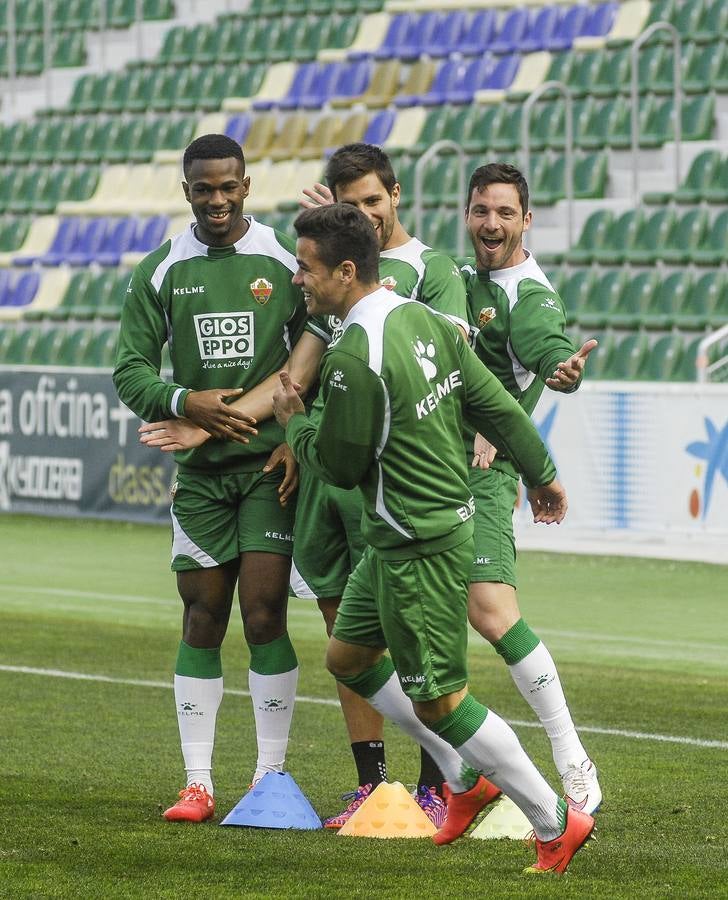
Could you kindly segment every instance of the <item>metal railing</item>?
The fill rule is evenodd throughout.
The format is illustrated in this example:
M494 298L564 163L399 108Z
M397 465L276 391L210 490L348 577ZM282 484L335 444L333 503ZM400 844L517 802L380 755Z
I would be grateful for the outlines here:
M546 93L559 92L564 97L566 110L565 123L565 195L567 206L567 221L568 247L573 245L574 205L574 180L573 165L574 149L573 104L572 92L567 85L559 81L549 81L542 84L531 93L524 103L521 118L521 140L523 160L523 173L532 190L531 177L531 116L534 104Z
M682 133L682 86L681 57L682 43L678 30L667 21L659 21L648 27L634 42L630 50L631 64L631 142L633 177L633 196L636 202L639 195L639 144L640 130L639 97L639 55L642 47L651 36L660 31L666 31L671 35L673 50L673 81L675 161L675 190L680 186L680 164Z
M458 207L459 213L457 221L457 255L463 255L465 250L465 224L464 215L467 159L464 149L453 140L445 139L436 142L425 151L416 163L414 173L414 202L415 228L417 237L422 240L424 220L422 199L425 168L433 158L445 151L450 151L457 155L459 164L458 181Z
M699 383L709 383L717 373L721 372L722 376L714 380L723 381L728 380L728 354L713 362L709 363L709 353L710 347L728 338L728 325L725 325L706 337L699 343L696 356L696 378Z

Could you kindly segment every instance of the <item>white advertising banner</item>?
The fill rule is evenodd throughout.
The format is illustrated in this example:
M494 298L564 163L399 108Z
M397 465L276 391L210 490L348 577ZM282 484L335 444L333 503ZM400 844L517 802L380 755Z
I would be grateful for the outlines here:
M567 518L559 527L533 525L528 504L521 502L514 515L519 546L567 551L595 550L653 556L650 550L664 546L664 555L728 563L728 385L603 382L587 382L572 396L545 390L533 418L554 459L570 500Z

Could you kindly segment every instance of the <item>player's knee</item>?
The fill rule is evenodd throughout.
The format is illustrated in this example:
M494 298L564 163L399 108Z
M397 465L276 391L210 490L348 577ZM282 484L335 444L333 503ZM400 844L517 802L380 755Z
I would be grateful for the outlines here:
M216 614L203 604L193 604L185 608L183 631L183 640L193 646L220 646L225 635L228 620L228 616L221 613Z

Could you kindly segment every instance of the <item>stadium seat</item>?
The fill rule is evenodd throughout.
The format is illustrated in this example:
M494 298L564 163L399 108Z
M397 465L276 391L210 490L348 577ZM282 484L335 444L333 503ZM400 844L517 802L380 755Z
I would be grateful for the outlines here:
M555 285L564 303L567 316L567 321L570 326L581 323L581 312L589 308L596 281L596 276L593 270L588 268L576 268L569 273L561 284Z
M686 308L689 302L693 286L693 277L689 272L677 271L660 280L642 316L643 327L653 330L665 330L677 327L682 327L680 316Z
M728 245L728 210L724 210L717 215L712 224L706 232L703 240L691 249L691 261L698 266L717 266L726 261L726 249Z
M620 246L618 239L616 252L609 258L603 258L599 261L610 262L618 262L627 261L636 265L647 265L661 258L670 235L678 224L675 213L670 209L660 208L648 215L636 212L633 219L623 217L620 223L624 228L624 243ZM614 232L620 227L615 222Z
M391 133L395 119L395 114L393 110L387 109L375 114L370 121L362 138L365 142L379 145L383 145Z
M584 296L582 305L579 311L579 326L588 330L603 329L611 326L613 315L627 284L629 277L626 271L609 269L603 272L595 281L590 291Z
M710 184L706 184L703 190L701 199L705 200L708 204L728 204L728 154L727 154L716 171L715 178Z
M497 22L497 14L495 9L488 8L475 11L467 23L465 32L461 36L458 49L465 56L473 56L484 52L489 49L496 32Z
M593 257L597 262L607 265L621 264L627 260L628 251L636 244L638 235L645 223L645 215L640 209L629 209L612 221L611 225L602 245L593 249Z
M683 330L704 330L708 328L716 328L728 321L728 279L725 274L719 270L712 270L695 279L691 290L686 297L686 302L676 318L676 325Z
M589 330L581 332L579 340L583 341L593 338L597 340L598 346L590 353L587 365L587 376L591 379L601 379L609 377L609 373L617 342L613 333L609 330Z
M80 220L73 218L64 218L59 221L56 233L48 248L46 253L34 255L19 255L13 258L13 263L17 266L29 266L41 261L49 255L53 258L62 258L71 248L76 238L79 228Z
M519 7L506 12L503 19L498 28L495 36L489 43L488 49L493 53L497 54L514 52L518 50L521 39L526 35L529 24L529 11L524 7Z
M682 381L682 369L683 355L685 351L683 336L676 334L670 334L658 338L645 357L642 368L638 374L639 378L651 381Z
M609 367L605 373L605 377L618 380L635 380L640 372L644 370L645 363L649 349L649 342L647 334L643 332L638 332L621 338L616 345L609 363Z
M652 270L639 273L628 280L619 294L611 312L609 323L611 327L615 328L633 330L642 327L646 324L647 312L660 285L660 276L656 271Z
M566 252L566 258L568 262L578 264L591 263L595 258L596 251L604 245L609 231L614 221L614 217L610 210L598 210L591 214L585 223L576 244Z

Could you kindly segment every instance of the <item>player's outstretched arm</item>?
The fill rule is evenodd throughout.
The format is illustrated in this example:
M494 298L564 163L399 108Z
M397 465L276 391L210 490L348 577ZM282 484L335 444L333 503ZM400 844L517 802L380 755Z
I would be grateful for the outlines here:
M550 389L558 391L571 391L582 376L587 359L592 350L598 346L598 342L593 338L584 343L580 349L568 359L558 364L554 372L550 378L545 379L545 383Z
M140 441L147 446L154 447L166 452L172 452L191 449L200 446L212 436L210 432L185 418L145 423L139 429ZM246 393L242 393L228 405L228 412L234 419L229 423L235 430L238 413L249 426L236 437L232 432L214 436L249 443L246 432L254 435L258 433L252 426L271 417L273 413L272 396L279 383L278 373L274 373ZM304 397L317 378L320 360L325 348L324 342L312 333L304 332L295 346L284 368L300 386Z
M534 522L548 524L554 523L559 524L565 517L568 505L565 489L558 480L555 479L548 484L540 487L528 489L527 494L534 516Z

